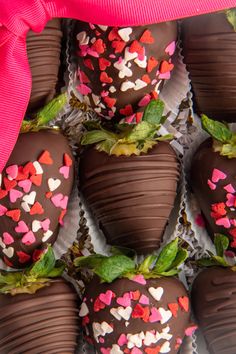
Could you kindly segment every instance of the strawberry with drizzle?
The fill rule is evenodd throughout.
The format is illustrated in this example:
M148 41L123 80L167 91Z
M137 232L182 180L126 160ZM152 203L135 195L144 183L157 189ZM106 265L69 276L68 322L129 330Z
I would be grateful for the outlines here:
M110 257L98 255L78 258L74 261L77 267L91 269L96 276L91 281L86 288L79 314L83 319L84 332L90 342L94 344L98 353L107 354L140 354L177 353L182 342L184 335L192 333L195 327L190 325L190 309L187 291L180 281L174 277L178 272L178 267L187 257L187 251L178 247L178 238L164 247L159 256L148 256L140 265L136 265L133 259L123 254L116 254Z
M68 200L73 185L73 160L70 148L66 139L58 130L45 127L46 123L57 115L66 102L66 95L61 95L50 103L39 112L33 121L23 121L22 130L14 149L1 176L0 201L0 255L8 266L22 268L37 260L40 254L47 243L53 244L57 237L59 224L63 225L63 218L66 213Z

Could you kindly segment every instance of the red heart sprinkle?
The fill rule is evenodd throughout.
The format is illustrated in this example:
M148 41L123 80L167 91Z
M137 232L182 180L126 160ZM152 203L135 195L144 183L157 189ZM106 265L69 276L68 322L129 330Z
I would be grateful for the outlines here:
M119 110L120 114L127 116L129 116L133 114L133 110L132 105L128 104L130 105L127 105L123 108Z
M4 263L8 266L11 267L13 267L13 265L6 257L5 255L3 258Z
M82 326L86 326L90 321L88 316L84 316L86 317L83 317L82 322Z
M112 108L115 104L117 100L114 98L112 98L108 96L107 96L103 98L103 100L109 108Z
M26 175L23 171L23 166L19 166L18 169L18 174L16 178L17 181L25 180L28 179L28 174L29 176L28 172Z
M84 59L84 65L91 70L93 70L94 72L94 67L92 62L91 59Z
M40 214L38 215L40 215L44 213L44 210L42 206L39 202L35 202L30 211L30 215Z
M59 216L59 223L62 227L64 224L64 223L63 219L66 214L67 210L65 209L66 210L62 210Z
M140 304L136 304L136 305L133 310L132 314L132 318L142 318L144 314L144 309Z
M158 65L158 61L152 56L148 59L147 68L147 72L149 73Z
M43 252L43 250L36 250L38 249L34 250L32 257L32 258L34 262L38 261Z
M129 52L132 53L137 53L141 55L144 55L145 50L144 49L137 40L134 40L131 44L130 49L129 47Z
M121 40L116 40L112 42L112 48L116 49L115 50L115 53L122 53L122 52L124 49L126 45L126 42L125 42Z
M105 69L108 67L110 67L111 63L110 61L104 58L100 58L98 59L99 61L99 67L101 71L107 70Z
M28 262L30 259L31 258L30 255L26 254L27 253L20 251L18 251L16 252L19 259L19 263L23 263L21 264Z
M98 53L99 54L103 54L106 48L106 46L102 39L97 39L93 44L91 47L91 49Z
M3 199L8 193L6 190L0 189L0 199Z
M131 293L132 295L132 300L136 300L135 301L139 300L140 296L140 291L138 290L136 291L135 291Z
M143 351L145 351L145 353L150 354L158 354L160 351L161 347L159 346L152 348L147 348Z
M145 30L142 35L140 39L140 42L144 43L151 44L155 42L155 39L154 39L150 30Z
M97 298L94 303L94 310L95 312L99 312L100 310L105 308L106 305L98 298Z
M112 83L113 81L113 79L112 78L108 76L106 72L102 72L100 75L100 81L104 83Z
M143 75L141 79L143 79L141 80L147 83L147 84L151 83L151 81L150 77L146 74L144 75Z
M6 191L8 191L14 188L17 184L18 183L14 180L10 181L8 178L4 177L4 184Z
M25 175L32 174L30 175L35 175L36 171L36 170L32 162L28 162L23 168L23 172Z
M176 319L177 315L177 314L179 306L177 303L170 303L169 302L168 307L172 314Z
M157 99L158 97L158 93L156 91L152 91L151 94L151 98L153 99Z
M90 83L90 81L86 74L82 71L80 69L79 74L80 82L84 84Z
M12 209L14 210L10 210L6 212L6 215L12 219L13 220L17 222L20 220L21 212L19 209Z
M33 184L37 186L40 186L42 183L42 175L34 175L36 176L31 176L30 179Z
M101 35L101 33L97 30L95 30L95 33L97 37Z
M174 66L173 64L168 62L165 60L161 62L160 69L159 69L161 74L163 74L173 70Z
M138 112L134 115L136 115L136 123L138 123L142 120L143 114L143 112Z
M39 163L40 161L40 163L49 165L53 164L53 161L50 155L49 151L45 150L40 156L38 160Z
M70 156L66 153L64 153L63 158L63 159L65 166L69 167L72 166L72 160Z
M52 196L52 192L46 192L45 194L47 199L50 199Z
M186 312L190 311L189 310L189 300L187 296L182 296L184 297L180 297L178 298L178 302L181 308Z
M108 38L109 41L117 40L121 40L121 38L118 33L118 28L114 27L113 27L109 33Z

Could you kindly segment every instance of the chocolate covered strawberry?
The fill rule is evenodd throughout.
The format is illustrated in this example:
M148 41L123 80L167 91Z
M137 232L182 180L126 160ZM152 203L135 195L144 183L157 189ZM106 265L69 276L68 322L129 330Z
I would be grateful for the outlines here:
M174 65L171 60L175 50L175 42L177 38L177 24L175 21L143 26L129 27L122 28L94 25L90 23L86 23L81 21L77 21L75 27L76 44L75 43L78 66L78 78L79 82L76 89L83 97L84 102L94 109L94 111L103 117L122 119L121 118L138 120L137 110L146 106L152 98L156 98L163 86L164 80L169 79L171 75Z
M93 343L98 353L107 354L117 354L128 353L132 354L177 353L185 333L189 334L193 329L190 325L190 308L188 294L182 283L175 276L178 272L178 266L187 258L187 253L184 249L178 248L178 238L163 248L159 256L149 256L140 265L136 265L132 258L119 254L108 257L97 255L75 259L75 265L91 269L96 275L86 288L79 314L82 318L85 333L89 341Z
M235 9L228 9L230 10L200 16L192 17L182 21L182 32L184 61L189 72L194 95L195 110L199 114L205 113L214 119L231 122L235 122L236 108L236 82L235 59L234 55L236 48L236 32Z
M213 240L215 232L227 235L231 241L230 246L236 249L236 178L236 134L231 131L226 124L212 120L203 115L202 118L202 126L212 137L212 139L208 139L200 145L193 158L191 170L191 178L190 182L204 217L207 230Z
M208 267L199 274L193 283L192 292L192 304L195 316L207 342L208 348L210 354L231 354L235 352L236 348L235 323L236 307L236 267L235 258L231 252L227 250L229 243L228 238L222 235L217 235L215 239L217 254L216 256L212 255L208 258L200 260L200 264Z
M73 162L71 150L66 139L59 131L52 129L42 129L42 125L56 115L65 103L65 96L60 96L39 112L37 117L32 121L24 121L22 128L23 133L20 134L14 149L1 176L0 201L0 255L6 264L12 267L22 268L36 260L47 243L53 244L57 237L59 225L63 225L63 218L66 212L68 200L72 188L73 180Z
M1 311L0 318L0 350L1 354L32 353L74 353L77 345L78 325L77 295L72 286L60 277L64 269L64 265L59 261L55 261L52 249L48 247L47 252L41 255L40 259L32 266L26 269L22 272L0 272L0 307Z
M81 156L80 163L80 189L106 238L109 244L133 248L139 253L147 253L159 247L165 227L174 204L179 176L179 163L175 152L167 142L161 141L166 138L158 136L158 130L162 121L163 105L161 101L153 100L146 109L142 121L136 125L117 125L114 131L106 129L100 124L91 123L88 128L93 129L84 134L81 145L93 144L97 145L85 149Z

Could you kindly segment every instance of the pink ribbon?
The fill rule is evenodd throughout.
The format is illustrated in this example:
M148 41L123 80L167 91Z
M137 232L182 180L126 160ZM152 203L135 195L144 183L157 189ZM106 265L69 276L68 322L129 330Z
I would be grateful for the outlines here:
M14 0L8 1L4 0L0 0L0 66L1 70L0 77L0 172L4 168L16 142L22 121L24 117L30 96L32 83L31 74L28 62L26 48L26 37L27 33L30 29L36 32L41 32L49 20L54 17L72 18L98 24L118 26L137 25L160 22L177 19L220 10L236 6L234 0L194 0L190 1L182 0L66 0Z

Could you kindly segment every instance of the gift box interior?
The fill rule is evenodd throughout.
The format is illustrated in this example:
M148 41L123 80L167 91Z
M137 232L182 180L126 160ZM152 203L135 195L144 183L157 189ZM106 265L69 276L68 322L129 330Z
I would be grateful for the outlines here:
M0 306L3 312L0 333L0 353L48 353L156 354L160 353L203 354L235 354L235 292L234 288L236 220L235 141L236 88L234 84L236 33L236 11L232 9L183 19L142 26L114 27L67 19L52 19L41 33L29 32L27 36L27 53L32 75L32 87L30 99L17 143L1 175L0 204L1 229L0 246L1 265L0 282ZM106 265L107 278L102 261L112 255L118 259L117 264ZM91 270L104 281L99 283L97 277L87 286L87 281L91 279ZM106 279L113 275L114 268L119 268L111 286ZM13 280L7 272L23 268L24 275L17 271ZM54 278L52 287L45 278ZM64 264L56 262L54 257L63 259ZM34 312L38 315L38 322L32 319ZM20 328L16 319L23 316ZM64 270L63 276L67 281L58 278ZM134 260L142 266L133 266Z

